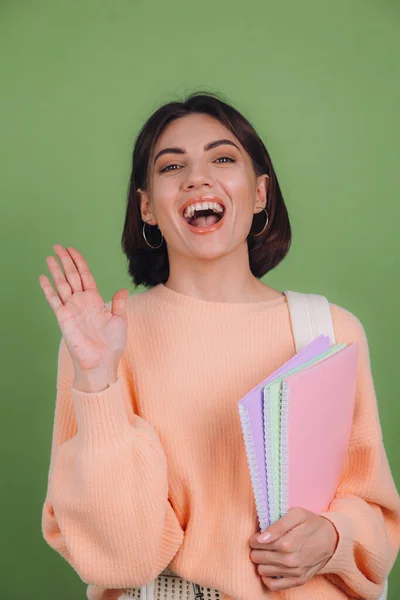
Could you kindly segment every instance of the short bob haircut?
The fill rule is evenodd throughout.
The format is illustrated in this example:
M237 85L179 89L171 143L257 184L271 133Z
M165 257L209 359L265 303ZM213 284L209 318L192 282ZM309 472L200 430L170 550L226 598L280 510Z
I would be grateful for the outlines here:
M256 176L266 173L269 177L266 208L269 219L267 227L262 234L255 238L249 235L247 239L250 269L255 277L260 278L279 264L287 254L291 243L291 229L287 211L276 175L267 149L251 124L242 114L215 94L199 92L190 94L183 102L173 101L160 107L150 116L141 129L136 139L133 151L132 166L126 205L126 211L121 243L122 249L128 260L128 271L135 286L153 287L168 280L169 274L169 259L165 239L157 250L149 247L143 237L143 221L141 217L138 189L147 190L148 179L148 170L154 147L161 133L174 120L192 114L200 113L210 115L222 123L239 141L250 156ZM266 217L265 210L254 216L250 233L259 233L265 224ZM151 245L158 246L162 238L159 231L155 226L152 230L158 235L151 235L153 232L148 225L145 234Z

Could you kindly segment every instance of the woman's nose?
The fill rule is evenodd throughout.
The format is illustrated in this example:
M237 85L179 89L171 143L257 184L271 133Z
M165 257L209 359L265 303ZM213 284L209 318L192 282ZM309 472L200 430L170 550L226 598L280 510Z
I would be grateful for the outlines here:
M191 189L195 188L196 189L205 185L211 187L213 186L213 180L206 167L200 167L196 168L192 168L188 174L187 178L185 182L185 189Z

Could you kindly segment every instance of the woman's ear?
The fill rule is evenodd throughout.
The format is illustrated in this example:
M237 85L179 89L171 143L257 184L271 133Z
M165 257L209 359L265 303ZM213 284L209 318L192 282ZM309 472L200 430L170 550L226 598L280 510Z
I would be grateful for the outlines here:
M261 211L262 209L266 207L269 181L269 177L267 174L263 174L257 177L257 181L256 198L255 207L261 210L256 212L256 213Z
M137 192L139 196L140 207L141 217L143 221L148 223L151 225L156 225L157 223L151 209L150 201L148 193L139 188L138 187Z

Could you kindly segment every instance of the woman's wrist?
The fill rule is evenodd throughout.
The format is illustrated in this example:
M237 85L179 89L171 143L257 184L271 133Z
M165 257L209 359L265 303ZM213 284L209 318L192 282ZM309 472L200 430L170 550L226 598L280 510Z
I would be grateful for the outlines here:
M327 545L329 553L329 557L321 567L321 569L325 567L328 562L330 561L336 550L339 540L339 535L337 529L329 519L321 515L318 515L324 520L326 527L326 535Z
M73 381L72 387L78 391L89 393L100 393L115 383L118 377L117 368L115 365L103 365L100 367L89 370L85 370L75 369L75 375Z

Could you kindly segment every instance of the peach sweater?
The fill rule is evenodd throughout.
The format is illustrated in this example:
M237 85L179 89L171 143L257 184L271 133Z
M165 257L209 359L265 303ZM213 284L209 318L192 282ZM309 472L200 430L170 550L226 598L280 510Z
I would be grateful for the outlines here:
M177 575L222 592L222 600L229 598L244 600L342 600L351 596L372 600L379 598L383 584L394 563L400 544L400 501L384 449L365 331L357 317L345 309L331 303L336 342L359 342L359 364L355 414L348 458L335 499L323 515L332 521L340 537L334 556L306 585L279 592L269 592L250 557L249 538L259 530L237 406L240 397L296 353L286 297L255 303L227 303L206 301L180 294L162 285L128 297L128 344L120 363L117 381L101 393L83 393L72 388L73 369L68 349L61 338L58 361L57 394L47 494L43 507L42 528L45 541L65 558L88 586L87 593L89 600L118 599L122 588L144 585L169 566Z

